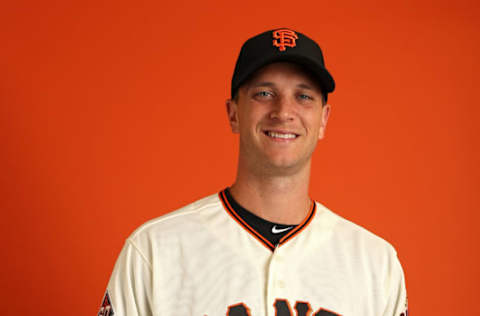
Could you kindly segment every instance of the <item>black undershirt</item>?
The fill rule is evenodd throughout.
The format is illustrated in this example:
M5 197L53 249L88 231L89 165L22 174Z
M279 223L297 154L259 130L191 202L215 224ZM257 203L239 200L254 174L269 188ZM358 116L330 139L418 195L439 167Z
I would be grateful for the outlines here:
M237 214L251 227L257 231L257 232L274 245L278 244L281 238L287 234L298 225L288 225L276 223L271 222L259 217L246 209L236 202L230 193L227 187L224 192L227 199L229 203Z

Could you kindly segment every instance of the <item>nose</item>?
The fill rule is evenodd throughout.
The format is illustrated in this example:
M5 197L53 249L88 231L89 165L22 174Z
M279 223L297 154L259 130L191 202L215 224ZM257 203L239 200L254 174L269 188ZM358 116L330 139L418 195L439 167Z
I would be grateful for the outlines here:
M280 97L282 98L277 98L275 102L272 104L272 108L270 114L270 118L274 120L283 121L290 121L294 119L294 113L295 109L294 104L295 106L294 101L287 97Z

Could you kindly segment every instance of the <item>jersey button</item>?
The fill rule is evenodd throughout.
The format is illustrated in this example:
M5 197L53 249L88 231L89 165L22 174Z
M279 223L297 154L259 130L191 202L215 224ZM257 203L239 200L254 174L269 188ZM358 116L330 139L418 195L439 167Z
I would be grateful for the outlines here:
M280 280L278 281L277 282L277 287L280 288L285 288L285 282L281 280Z

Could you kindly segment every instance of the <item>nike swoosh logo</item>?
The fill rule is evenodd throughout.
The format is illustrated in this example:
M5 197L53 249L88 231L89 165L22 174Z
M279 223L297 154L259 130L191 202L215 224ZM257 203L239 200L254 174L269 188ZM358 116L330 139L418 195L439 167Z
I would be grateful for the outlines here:
M275 224L272 228L271 232L274 234L276 234L284 232L289 230L293 228L293 226L288 227L284 228L277 228L277 227Z

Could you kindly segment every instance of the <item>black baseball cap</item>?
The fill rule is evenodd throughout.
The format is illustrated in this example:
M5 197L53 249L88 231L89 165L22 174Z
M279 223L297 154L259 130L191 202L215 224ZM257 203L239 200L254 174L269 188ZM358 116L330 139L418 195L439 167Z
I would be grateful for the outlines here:
M333 92L335 88L335 83L333 78L325 66L322 50L317 43L302 33L286 28L280 28L274 30L266 31L247 40L242 47L236 63L232 79L231 88L231 96L233 99L240 86L244 83L257 71L268 64L275 62L291 62L300 65L313 75L315 79L317 79L326 100L327 94Z

